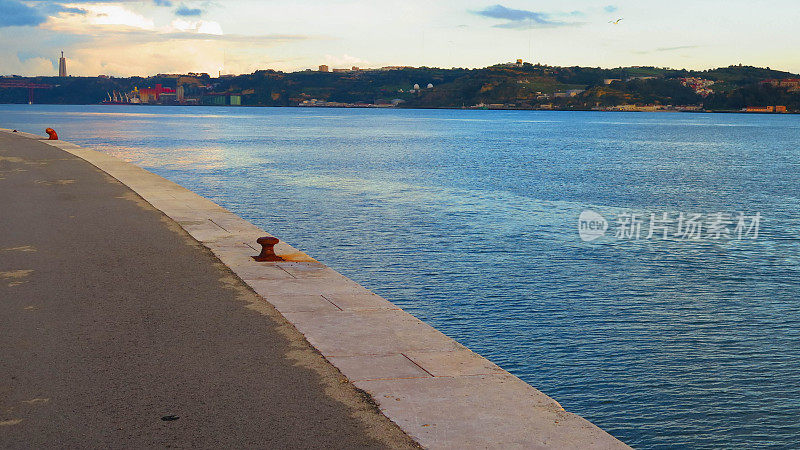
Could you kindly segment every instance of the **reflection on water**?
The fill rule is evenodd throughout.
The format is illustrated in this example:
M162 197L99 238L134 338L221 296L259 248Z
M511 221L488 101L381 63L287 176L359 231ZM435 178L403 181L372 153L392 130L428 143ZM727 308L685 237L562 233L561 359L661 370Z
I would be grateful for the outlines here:
M715 448L794 447L800 437L800 259L800 179L800 116L492 111L402 111L293 109L0 106L0 126L38 132L51 125L64 138L132 161L208 197L297 246L382 295L556 398L566 408L582 415L638 448ZM758 241L622 241L580 242L576 227L579 213L590 207L610 218L625 212L689 211L708 214L724 211L760 212L765 218Z

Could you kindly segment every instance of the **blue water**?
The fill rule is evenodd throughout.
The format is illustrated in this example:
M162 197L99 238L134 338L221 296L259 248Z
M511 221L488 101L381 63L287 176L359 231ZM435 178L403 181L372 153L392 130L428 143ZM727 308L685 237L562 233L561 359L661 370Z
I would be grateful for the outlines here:
M568 410L580 414L631 445L640 448L799 448L800 440L800 116L500 111L286 109L1 105L0 126L40 133L49 125L64 139L124 158L204 195L296 246L385 297L557 399ZM742 213L763 216L757 239L699 240L615 239L612 234L591 244L580 240L577 228L578 215L591 208L611 220L627 212Z

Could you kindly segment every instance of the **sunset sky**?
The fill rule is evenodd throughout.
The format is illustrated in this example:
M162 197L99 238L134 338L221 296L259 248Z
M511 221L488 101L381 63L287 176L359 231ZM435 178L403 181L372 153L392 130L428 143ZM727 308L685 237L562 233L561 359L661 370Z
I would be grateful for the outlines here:
M450 67L479 67L520 59L547 64L612 67L634 65L703 69L740 63L800 72L800 33L795 32L800 13L796 0L676 0L672 1L628 0L591 1L587 0L438 0L325 0L228 0L206 1L151 0L143 1L36 1L0 0L0 74L55 75L61 48L65 51L70 75L143 75L174 72L249 73L259 69L298 70L325 64L334 67L400 65ZM608 23L622 17L618 25Z

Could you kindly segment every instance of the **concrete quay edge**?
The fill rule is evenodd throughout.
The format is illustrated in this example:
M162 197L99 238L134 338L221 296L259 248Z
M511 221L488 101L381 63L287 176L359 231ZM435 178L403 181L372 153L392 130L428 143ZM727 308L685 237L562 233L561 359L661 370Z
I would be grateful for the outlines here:
M434 449L494 448L616 449L629 447L582 417L564 410L556 401L388 301L282 241L275 246L275 252L287 261L258 263L250 257L261 251L255 239L269 234L213 202L146 170L112 156L59 140L52 141L27 133L14 133L21 136L42 141L83 159L127 186L146 201L176 222L294 325L319 352L357 387L367 392L385 415L422 446Z

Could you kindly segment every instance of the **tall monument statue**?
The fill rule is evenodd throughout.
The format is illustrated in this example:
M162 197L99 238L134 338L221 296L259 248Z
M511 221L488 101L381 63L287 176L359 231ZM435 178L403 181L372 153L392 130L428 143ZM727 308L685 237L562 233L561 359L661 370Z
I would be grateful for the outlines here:
M66 61L64 56L64 52L62 50L61 53L61 57L59 60L59 77L67 77Z

